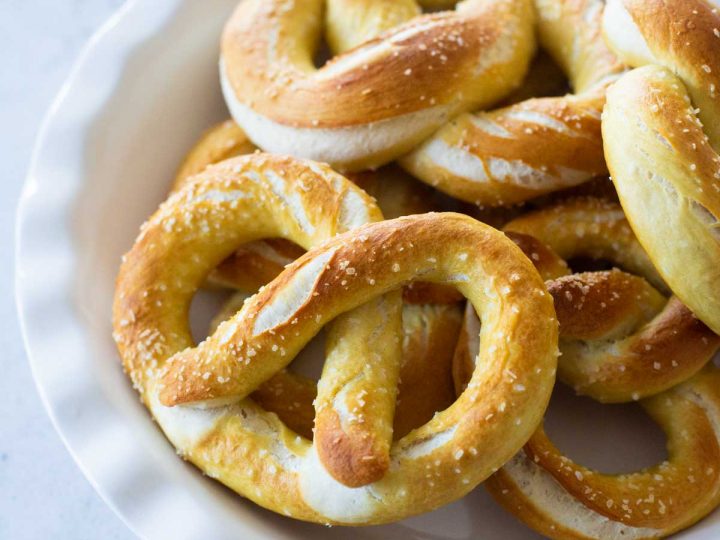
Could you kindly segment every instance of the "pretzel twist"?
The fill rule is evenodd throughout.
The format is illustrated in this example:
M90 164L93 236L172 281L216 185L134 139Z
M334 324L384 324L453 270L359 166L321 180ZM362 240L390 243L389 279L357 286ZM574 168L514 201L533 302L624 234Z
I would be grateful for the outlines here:
M340 225L373 219L379 213L362 192L322 165L257 154L217 164L171 198L150 220L120 270L114 308L115 338L124 363L156 419L180 453L210 475L263 506L300 519L330 523L384 523L438 507L465 494L509 458L524 443L538 424L555 376L557 329L550 300L534 268L502 234L469 218L455 214L430 214L382 222L331 238L298 259L201 345L193 349L186 318L189 301L207 273L242 242L265 236L284 236L307 248L320 236L330 237ZM470 388L452 406L392 445L388 458L393 464L381 478L361 488L348 489L326 471L343 463L351 476L362 460L351 444L363 441L352 434L366 422L373 427L365 431L371 441L385 441L383 418L391 420L398 358L391 351L399 344L400 302L393 289L416 278L455 284L483 316L483 350L497 360L475 374ZM293 434L279 420L244 397L289 362L315 332L342 313L331 330L329 355L319 386L315 443ZM351 443L319 460L324 434L339 436ZM506 414L481 422L502 400ZM371 342L381 358L365 355Z
M684 383L640 402L643 408L667 435L668 460L650 468L626 474L604 474L575 463L560 452L540 429L517 455L485 483L488 490L501 505L536 531L556 540L577 540L619 538L636 540L664 537L690 526L714 510L720 501L720 371L710 366Z
M606 172L600 128L600 117L605 99L605 88L623 71L623 66L607 48L601 37L603 0L536 0L539 41L566 73L575 94L558 97L531 99L492 111L459 115L399 162L413 174L454 197L483 206L493 206L513 204L550 192L574 186Z
M392 25L417 12L413 2L349 2L345 0L253 0L241 2L227 24L222 38L221 75L224 96L233 117L255 143L267 151L298 155L327 162L346 171L377 167L407 152L460 112L486 107L519 85L534 50L532 6L530 0L464 0L455 11L417 16L398 26ZM374 37L339 55L318 70L313 63L313 52L322 28L322 8L328 5L326 24L330 46L346 47L370 36ZM353 33L342 41L337 36ZM345 10L357 15L347 18Z
M462 322L462 312L457 304L407 304L403 305L402 319L403 323L402 359L399 372L397 394L393 424L393 440L399 440L412 430L428 422L437 411L444 410L455 401L454 379L451 374L454 349ZM316 381L283 369L252 393L251 398L267 411L276 413L282 422L292 430L308 439L312 439L315 413L313 403L317 395ZM211 332L215 331L219 325L240 310L247 297L244 293L235 293L212 321Z
M562 353L558 368L558 378L579 392L602 402L618 402L634 400L666 390L695 374L711 359L720 346L720 338L695 317L675 296L667 299L643 277L664 292L666 288L633 234L618 205L593 199L579 199L527 214L506 224L504 229L536 265L547 282L548 290L553 297L560 328L560 349ZM582 256L610 261L644 277L634 276L618 270L572 274L563 261ZM455 376L458 382L475 365L472 355L459 351L456 359ZM471 310L467 310L464 327L475 328L478 322ZM461 342L469 333L462 331ZM535 242L527 240L532 233Z

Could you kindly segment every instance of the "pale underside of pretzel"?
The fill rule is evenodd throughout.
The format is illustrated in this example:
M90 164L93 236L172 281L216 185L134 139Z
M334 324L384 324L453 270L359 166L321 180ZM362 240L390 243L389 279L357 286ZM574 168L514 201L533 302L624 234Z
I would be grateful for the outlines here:
M504 229L537 266L553 297L560 326L560 343L559 378L578 392L603 402L620 402L640 399L667 389L685 380L701 369L720 347L720 338L695 317L675 296L667 299L646 280L666 291L653 266L635 238L618 205L591 199L577 199L527 214L506 224ZM584 257L609 261L643 277L638 277L619 270L572 274L562 260ZM472 370L475 362L473 356L462 351L457 354L454 367L456 382ZM467 310L464 327L474 329L479 324L472 310ZM462 330L460 343L474 333ZM541 245L530 243L525 235L532 235Z
M242 242L265 236L283 236L309 248L312 238L352 216L353 221L371 219L365 196L322 165L258 155L224 162L205 171L204 176L170 198L150 220L121 268L114 310L115 337L125 365L160 425L181 454L205 471L261 505L301 519L333 523L381 523L426 511L462 496L504 462L527 440L539 421L554 380L557 329L550 300L534 268L503 235L471 219L455 214L431 214L382 222L379 227L360 227L350 235L336 236L291 264L280 276L246 303L244 308L199 347L193 349L186 318L189 301L207 272ZM347 489L326 471L327 463L351 465L363 461L345 450L326 456L325 467L319 460L319 431L335 426L352 433L362 430L380 444L391 431L397 363L391 352L400 337L400 301L391 291L416 278L456 285L484 317L482 348L493 352L490 364L475 374L475 382L453 405L392 445L389 456L390 467L382 479L358 489ZM244 397L289 362L311 336L333 319L326 365L319 384L314 444L291 432L274 416ZM360 316L379 315L370 338L364 338ZM501 400L507 413L478 424ZM193 401L191 405L169 407L164 404ZM372 310L362 310L374 296ZM344 430L337 435L353 440Z
M518 203L546 193L574 186L606 172L600 129L600 116L604 103L606 86L623 70L623 66L607 48L601 37L602 0L535 0L538 17L538 31L540 44L566 72L575 93L563 96L531 99L488 112L462 114L450 122L399 162L414 175L452 196L483 206L494 206Z
M640 539L664 537L691 525L711 512L720 501L720 371L710 366L678 386L640 402L647 413L663 430L667 437L668 460L637 472L622 474L604 474L579 465L567 458L554 446L541 429L531 439L527 446L485 484L493 497L508 510L538 532L554 539L563 540L619 538Z
M462 320L460 305L455 304L439 305L405 303L403 307L403 351L398 380L398 386L393 426L393 439L398 440L414 429L428 422L435 412L445 409L455 401L455 393L451 370L453 354ZM292 430L308 439L313 439L314 410L313 403L317 393L315 380L284 370L274 376L251 395L252 399L267 411L273 412ZM212 322L211 332L240 309L247 296L242 293L235 293Z
M224 96L233 117L255 143L265 150L302 156L323 161L346 171L377 167L409 151L457 114L492 104L519 85L534 51L533 18L531 0L465 0L453 11L412 16L418 10L407 2L356 2L345 0L252 0L241 2L227 24L222 38L220 70ZM338 55L319 69L313 64L313 54L325 25L330 47L347 47L369 37L373 37L348 51L334 50ZM323 6L330 16L323 21ZM345 11L355 14L352 19L346 18Z

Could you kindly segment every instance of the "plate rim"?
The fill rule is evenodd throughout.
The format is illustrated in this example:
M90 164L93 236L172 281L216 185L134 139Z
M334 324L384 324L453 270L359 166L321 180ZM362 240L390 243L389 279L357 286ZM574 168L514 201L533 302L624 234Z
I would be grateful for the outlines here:
M130 532L139 538L146 538L113 499L107 489L98 482L90 469L83 463L63 427L64 421L58 415L39 374L38 361L29 337L28 324L25 304L27 300L22 293L21 273L23 240L27 216L32 204L32 195L37 186L37 174L42 158L43 151L47 144L50 128L74 86L83 78L84 72L92 62L98 44L112 32L117 30L128 17L142 4L142 0L124 0L91 35L83 45L75 58L69 71L44 114L33 143L30 159L17 202L14 220L14 250L13 281L14 303L24 350L31 372L33 382L39 398L55 432L75 464L105 505L113 512ZM169 0L176 3L182 0Z

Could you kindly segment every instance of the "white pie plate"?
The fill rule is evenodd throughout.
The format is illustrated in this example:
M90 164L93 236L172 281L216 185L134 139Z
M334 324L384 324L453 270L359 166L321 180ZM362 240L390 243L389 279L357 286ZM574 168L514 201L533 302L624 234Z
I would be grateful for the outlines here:
M538 537L499 508L480 487L464 499L435 512L388 526L361 528L330 528L297 522L259 508L201 474L178 457L139 402L121 370L111 335L111 298L121 254L130 247L141 223L158 205L183 154L203 129L227 115L220 95L217 72L217 53L220 28L237 0L138 0L127 3L91 40L47 116L38 142L18 213L16 293L25 342L37 385L53 422L80 467L104 499L139 536L150 539L301 538L529 539ZM628 470L662 459L662 436L641 413L629 407L602 407L562 392L554 401L547 427L557 443L574 457L607 471ZM698 540L720 538L720 512L681 536Z

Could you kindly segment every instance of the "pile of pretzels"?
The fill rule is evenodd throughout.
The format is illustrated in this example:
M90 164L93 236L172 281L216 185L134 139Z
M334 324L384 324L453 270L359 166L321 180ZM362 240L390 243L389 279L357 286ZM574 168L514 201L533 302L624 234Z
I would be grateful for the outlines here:
M125 369L155 420L182 457L244 497L281 515L328 525L372 525L400 520L454 502L482 483L503 507L541 534L556 539L662 538L696 523L720 504L720 371L711 362L720 345L720 7L715 0L463 0L295 0L243 0L227 22L221 41L220 82L232 118L206 132L182 162L167 199L142 227L118 274L113 310L114 336ZM638 402L667 435L667 461L633 473L605 474L571 461L545 434L542 421L556 380L601 403ZM189 306L197 290L209 287L233 292L201 344L192 339ZM324 328L325 362L318 382L285 368Z

